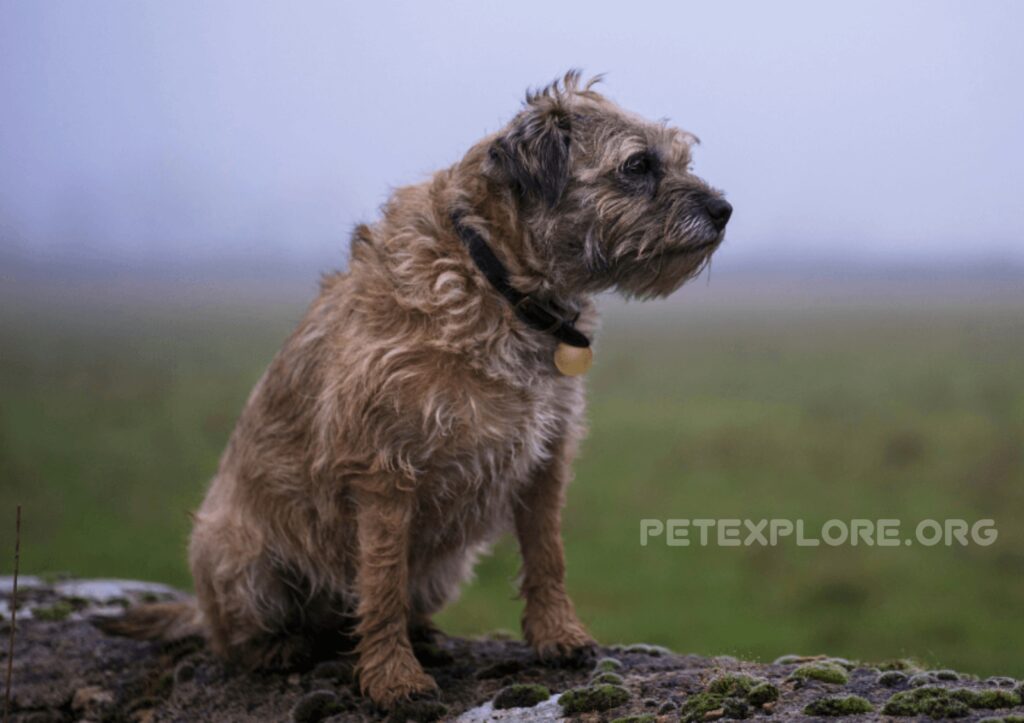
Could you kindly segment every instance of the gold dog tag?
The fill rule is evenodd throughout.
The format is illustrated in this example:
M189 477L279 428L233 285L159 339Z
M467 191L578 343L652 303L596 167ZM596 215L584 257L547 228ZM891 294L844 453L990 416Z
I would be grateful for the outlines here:
M592 365L593 355L590 347L576 347L563 343L559 343L554 353L554 363L560 373L566 376L577 376L586 373Z

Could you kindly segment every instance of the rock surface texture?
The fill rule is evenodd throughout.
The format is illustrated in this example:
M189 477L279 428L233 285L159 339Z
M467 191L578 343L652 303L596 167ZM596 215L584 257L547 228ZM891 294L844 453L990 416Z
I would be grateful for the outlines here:
M769 664L677 654L653 645L602 647L596 660L575 668L542 665L521 642L495 638L471 640L447 637L418 647L417 655L442 688L439 699L416 701L390 713L377 710L360 698L352 678L352 659L343 655L298 671L256 674L231 669L209 655L198 639L166 646L105 636L88 621L91 616L117 614L131 604L180 597L180 592L160 585L114 580L51 580L20 578L11 697L13 721L39 723L50 721L271 721L453 720L477 723L487 721L629 721L635 723L745 719L772 721L827 720L941 720L1024 722L1024 689L1017 679L996 677L983 680L947 670L928 670L906 660L868 665L835 658L787 656ZM0 672L7 667L11 579L0 577Z

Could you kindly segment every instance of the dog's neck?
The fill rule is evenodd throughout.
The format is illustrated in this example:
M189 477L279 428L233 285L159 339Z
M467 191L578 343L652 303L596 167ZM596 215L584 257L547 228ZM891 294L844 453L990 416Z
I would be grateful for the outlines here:
M511 281L509 271L492 249L481 233L466 222L466 212L454 211L450 215L453 227L476 267L498 294L507 300L520 320L535 330L550 335L562 343L575 348L588 348L591 341L574 326L579 316L579 308L567 308L555 300L542 300L531 294L517 289Z

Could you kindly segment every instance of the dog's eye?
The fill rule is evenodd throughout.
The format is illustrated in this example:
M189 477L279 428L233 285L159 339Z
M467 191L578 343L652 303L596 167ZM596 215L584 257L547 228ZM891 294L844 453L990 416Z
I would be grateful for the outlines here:
M634 176L639 176L648 174L652 169L652 163L648 153L637 153L627 159L623 164L621 169L624 174Z

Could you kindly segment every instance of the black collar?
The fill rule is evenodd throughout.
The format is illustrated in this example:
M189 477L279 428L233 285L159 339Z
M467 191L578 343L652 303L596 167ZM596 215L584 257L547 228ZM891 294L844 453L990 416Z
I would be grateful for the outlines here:
M454 211L451 216L455 231L465 245L475 265L489 282L512 306L516 314L522 321L535 330L552 335L559 341L571 346L585 348L590 346L590 340L574 327L578 314L570 319L554 310L551 306L538 301L529 295L513 287L509 279L508 271L481 235L474 229L461 223L465 213Z

